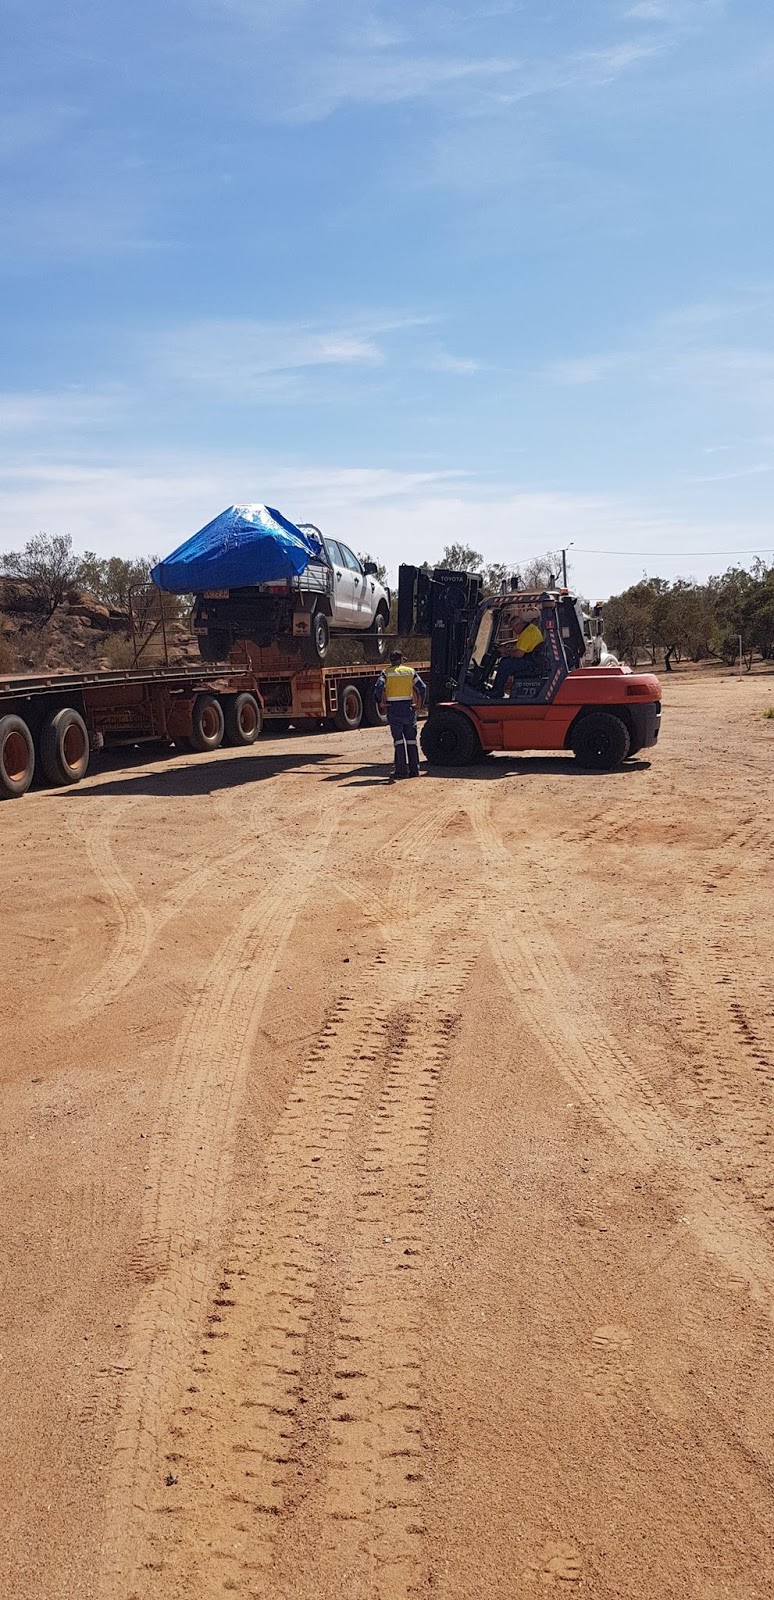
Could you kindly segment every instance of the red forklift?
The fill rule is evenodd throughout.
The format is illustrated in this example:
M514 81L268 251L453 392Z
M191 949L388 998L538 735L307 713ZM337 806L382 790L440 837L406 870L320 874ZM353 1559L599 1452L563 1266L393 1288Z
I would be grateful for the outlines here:
M580 602L562 587L530 592L515 587L495 597L483 598L481 577L440 568L430 573L421 568L402 566L399 573L398 633L430 635L429 713L421 734L422 749L430 766L462 766L492 751L570 750L584 768L608 772L658 741L661 712L661 687L655 674L635 674L597 649L593 654L602 661L588 665L588 624ZM517 654L517 642L526 629L539 631L541 642L526 655ZM601 633L601 617L592 618L592 631Z

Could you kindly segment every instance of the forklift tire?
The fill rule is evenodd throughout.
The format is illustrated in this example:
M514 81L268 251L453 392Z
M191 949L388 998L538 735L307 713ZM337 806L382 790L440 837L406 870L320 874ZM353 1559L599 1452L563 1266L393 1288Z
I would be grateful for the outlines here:
M32 735L24 720L14 715L0 716L0 798L17 798L24 794L31 785L35 769L35 753Z
M422 750L429 765L457 767L470 764L480 756L481 748L477 733L471 721L462 713L451 710L432 711L423 727L420 738Z
M41 764L46 780L51 786L60 787L79 782L86 774L90 756L90 742L85 721L73 707L64 707L46 717L42 726L39 739L39 749Z
M191 732L189 736L192 749L198 752L214 751L222 744L225 728L225 721L223 711L219 701L213 695L201 694L195 699L191 719Z
M262 714L260 706L254 695L243 691L233 696L224 697L223 706L225 725L225 741L232 746L251 746L259 736L262 729Z
M360 725L363 719L363 703L360 691L354 683L349 683L339 692L338 701L338 708L334 715L332 720L336 729L343 732L356 730Z
M630 737L628 729L620 717L612 713L595 711L583 716L576 725L571 738L571 747L580 765L590 770L609 771L621 765L628 757L630 746Z

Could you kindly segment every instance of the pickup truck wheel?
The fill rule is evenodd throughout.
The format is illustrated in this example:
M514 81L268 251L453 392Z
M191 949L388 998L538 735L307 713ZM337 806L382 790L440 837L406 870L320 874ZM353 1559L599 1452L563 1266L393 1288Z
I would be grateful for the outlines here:
M450 710L444 710L431 713L422 729L420 740L422 750L429 764L439 766L459 766L471 764L481 753L480 741L473 725L469 718L462 713Z
M332 719L335 728L343 732L356 730L361 724L363 717L363 704L360 692L355 683L349 683L339 692L338 703L338 708Z
M193 706L190 739L192 748L199 752L213 751L221 745L224 736L225 722L223 711L219 702L213 695L204 694L197 696Z
M384 612L380 611L375 617L368 631L371 637L371 649L378 659L383 659L387 651L387 641L385 637L387 622Z
M0 798L16 798L24 794L30 786L35 771L35 754L33 738L27 725L22 719L14 715L0 716Z
M201 659L208 662L219 662L228 660L230 648L230 635L223 630L214 630L210 633L197 635L198 646Z
M254 695L244 691L233 696L224 697L223 704L226 742L232 746L250 746L259 736L262 729L262 717L261 708Z
M78 783L84 776L88 767L90 755L90 745L88 731L84 720L74 708L64 707L46 717L42 726L39 739L39 753L44 774L49 784L58 787Z
M314 659L319 662L323 662L329 650L330 638L330 628L328 616L322 611L318 610L312 615L311 630L311 642Z
M571 747L580 765L591 770L609 771L620 765L628 756L630 745L630 737L628 729L620 717L611 712L590 712L577 723L572 736Z

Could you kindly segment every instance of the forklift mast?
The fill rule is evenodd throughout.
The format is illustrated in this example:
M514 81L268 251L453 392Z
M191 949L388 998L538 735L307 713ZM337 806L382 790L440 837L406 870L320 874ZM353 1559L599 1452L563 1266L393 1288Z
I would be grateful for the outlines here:
M428 688L428 706L434 705L454 697L471 626L481 603L482 575L437 568L431 573L424 568L401 564L399 571L397 628L399 635L421 635L430 637L430 668Z

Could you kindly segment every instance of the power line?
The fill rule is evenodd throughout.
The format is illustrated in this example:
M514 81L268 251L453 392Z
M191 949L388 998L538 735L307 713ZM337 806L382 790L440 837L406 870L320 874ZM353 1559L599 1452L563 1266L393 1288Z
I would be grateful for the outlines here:
M629 556L651 558L689 559L694 557L707 558L720 555L761 555L763 549L759 546L748 550L731 549L724 551L720 550L679 552L652 550L645 551L629 550L598 550L574 545L574 550L579 554L589 553L610 556Z

